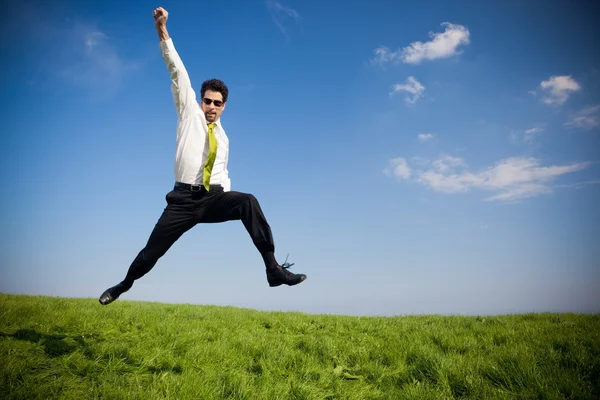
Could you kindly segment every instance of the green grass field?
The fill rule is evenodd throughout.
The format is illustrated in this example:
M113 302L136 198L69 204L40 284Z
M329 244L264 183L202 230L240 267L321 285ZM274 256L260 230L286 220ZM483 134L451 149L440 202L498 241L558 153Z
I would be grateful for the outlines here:
M94 299L68 299L0 294L0 398L8 399L391 399L600 399L600 315L534 314L487 317L438 316L376 317L332 316L282 312L264 312L230 307L174 305L119 300L105 308Z

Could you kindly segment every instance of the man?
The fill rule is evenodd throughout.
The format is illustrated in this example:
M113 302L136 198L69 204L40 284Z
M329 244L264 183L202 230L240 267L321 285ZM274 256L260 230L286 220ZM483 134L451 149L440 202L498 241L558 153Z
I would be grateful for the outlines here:
M101 304L106 305L118 299L120 295L129 290L135 281L148 273L179 237L198 223L215 223L236 220L241 220L265 263L268 284L272 287L284 284L291 286L306 280L306 274L292 274L288 269L292 264L284 263L280 265L274 257L274 245L271 230L257 200L254 195L231 191L227 167L228 159L228 140L220 120L228 98L228 88L222 81L214 79L205 81L201 88L201 104L198 103L187 72L166 29L168 12L160 6L153 13L163 59L167 65L172 83L171 89L178 116L176 143L175 172L175 186L166 196L167 205L150 235L146 245L133 261L124 280L118 284L106 290L99 298Z

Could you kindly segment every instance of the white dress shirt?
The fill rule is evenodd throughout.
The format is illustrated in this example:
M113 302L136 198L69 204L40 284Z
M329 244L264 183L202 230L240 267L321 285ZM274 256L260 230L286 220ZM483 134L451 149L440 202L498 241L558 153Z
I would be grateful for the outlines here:
M178 115L176 142L175 171L175 181L202 186L203 168L209 153L208 132L208 123L191 85L191 81L182 61L173 45L173 41L170 37L167 41L160 41L162 56L167 65L172 83L171 88ZM214 130L218 144L216 158L211 174L210 185L217 184L222 185L225 191L229 191L231 186L227 168L229 149L229 141L219 119L216 123Z

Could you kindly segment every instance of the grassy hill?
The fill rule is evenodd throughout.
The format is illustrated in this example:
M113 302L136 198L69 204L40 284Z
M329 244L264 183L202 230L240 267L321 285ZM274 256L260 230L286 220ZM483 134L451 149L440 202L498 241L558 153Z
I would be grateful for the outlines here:
M120 300L104 308L94 299L68 299L0 294L0 398L11 399L359 399L600 399L600 315L535 314L488 317L432 316L378 317L321 316L296 313L263 312L230 307L175 305Z

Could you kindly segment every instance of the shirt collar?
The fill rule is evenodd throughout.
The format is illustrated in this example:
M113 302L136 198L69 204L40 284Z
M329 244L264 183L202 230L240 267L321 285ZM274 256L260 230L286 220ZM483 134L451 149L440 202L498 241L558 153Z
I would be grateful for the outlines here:
M215 123L217 127L220 127L218 128L223 129L222 127L220 117ZM208 122L207 125L208 127Z

